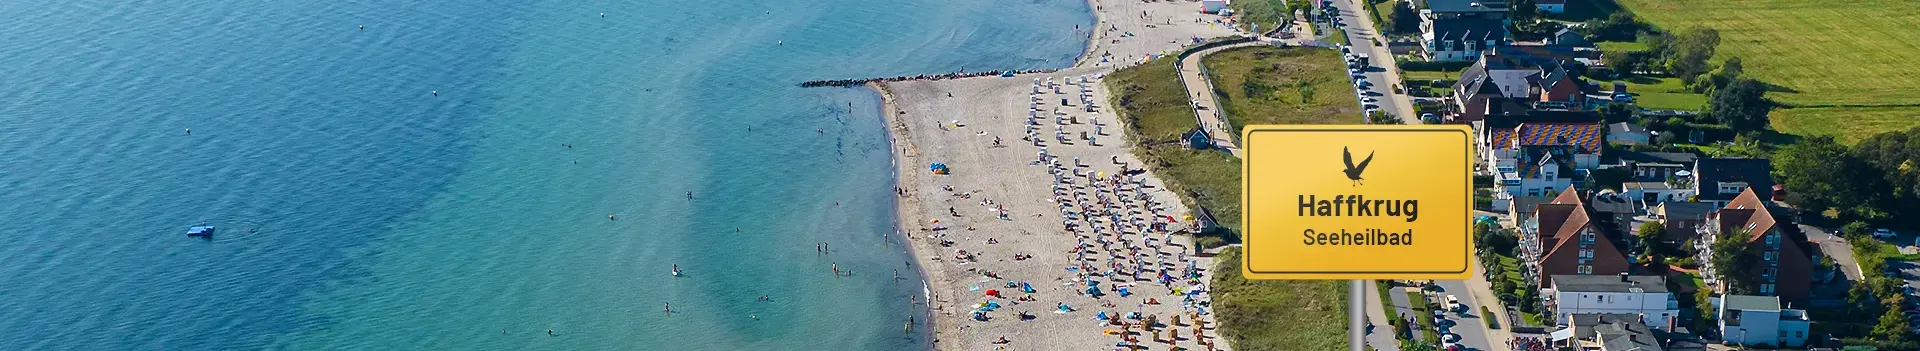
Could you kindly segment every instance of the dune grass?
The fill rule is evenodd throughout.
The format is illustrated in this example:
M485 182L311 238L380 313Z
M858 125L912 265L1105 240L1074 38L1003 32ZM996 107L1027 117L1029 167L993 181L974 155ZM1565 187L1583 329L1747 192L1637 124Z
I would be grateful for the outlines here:
M1364 124L1359 111L1358 102L1339 53L1329 49L1293 47L1287 48L1253 46L1216 52L1203 58L1223 110L1233 131L1251 124Z
M1273 280L1251 281L1240 275L1239 248L1225 249L1217 258L1212 287L1218 320L1224 327L1221 332L1233 350L1347 350L1345 311L1348 288L1346 281L1318 280Z

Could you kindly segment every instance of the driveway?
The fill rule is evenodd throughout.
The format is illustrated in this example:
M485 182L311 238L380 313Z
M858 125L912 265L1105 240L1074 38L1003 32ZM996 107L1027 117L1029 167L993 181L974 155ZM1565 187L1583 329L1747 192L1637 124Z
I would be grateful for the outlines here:
M1385 45L1385 38L1374 31L1373 21L1364 6L1357 5L1357 0L1335 0L1331 3L1339 10L1346 36L1357 51L1368 55L1370 68L1365 74L1368 80L1376 83L1370 94L1379 99L1384 110L1409 124L1421 124L1408 96L1395 92L1394 85L1401 83L1400 74L1389 49ZM1380 39L1382 46L1373 45L1374 39Z
M1798 228L1814 243L1818 246L1821 253L1834 259L1835 263L1843 272L1849 281L1862 281L1864 275L1852 254L1851 245L1842 237L1833 235L1830 231L1820 228L1802 224Z

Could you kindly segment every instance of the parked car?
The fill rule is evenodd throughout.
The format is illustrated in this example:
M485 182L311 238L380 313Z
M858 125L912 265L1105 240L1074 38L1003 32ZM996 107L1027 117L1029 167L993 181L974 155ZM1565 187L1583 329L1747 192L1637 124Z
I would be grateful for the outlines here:
M1891 239L1897 237L1896 233L1889 229L1883 228L1875 230L1872 234L1872 237L1879 239Z

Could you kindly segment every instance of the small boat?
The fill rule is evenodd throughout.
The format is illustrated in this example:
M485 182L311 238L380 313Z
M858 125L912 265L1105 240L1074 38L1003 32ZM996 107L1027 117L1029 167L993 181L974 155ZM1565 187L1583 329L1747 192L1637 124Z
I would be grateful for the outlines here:
M204 225L190 227L187 233L187 236L192 237L211 237L215 232L216 228L214 226Z

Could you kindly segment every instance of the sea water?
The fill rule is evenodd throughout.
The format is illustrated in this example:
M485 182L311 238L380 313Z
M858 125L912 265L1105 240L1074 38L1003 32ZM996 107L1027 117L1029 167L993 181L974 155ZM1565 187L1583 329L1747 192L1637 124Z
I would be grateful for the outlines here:
M1072 30L1092 22L1086 3L1076 0L1006 1L901 0L897 1L329 1L78 0L0 2L0 214L10 239L0 246L0 349L315 349L452 350L480 349L883 350L926 347L925 307L908 304L922 284L894 229L891 165L876 95L861 88L798 88L800 81L1000 69L1060 68L1069 65L1086 45ZM208 241L183 236L186 228L204 223L220 228ZM910 315L920 328L903 330Z

